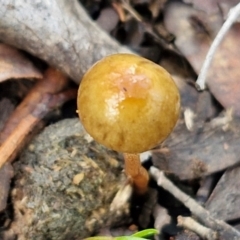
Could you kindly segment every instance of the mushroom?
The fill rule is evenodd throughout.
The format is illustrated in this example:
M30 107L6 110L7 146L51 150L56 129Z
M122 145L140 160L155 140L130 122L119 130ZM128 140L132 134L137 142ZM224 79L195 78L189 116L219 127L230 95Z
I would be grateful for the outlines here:
M116 151L124 153L125 167L125 173L131 180L134 187L138 193L144 193L147 189L149 177L148 172L142 166L140 161L139 154L152 148L164 141L174 128L178 119L180 110L180 97L179 92L173 80L168 72L160 66L142 57L131 54L113 54L102 59L93 65L84 75L79 88L77 101L79 117L86 131L98 142L103 145Z

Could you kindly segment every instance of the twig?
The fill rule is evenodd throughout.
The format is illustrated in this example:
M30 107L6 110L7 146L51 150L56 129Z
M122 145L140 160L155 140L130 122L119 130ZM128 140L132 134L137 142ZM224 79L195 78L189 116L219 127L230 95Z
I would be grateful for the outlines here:
M57 68L68 75L77 83L79 83L84 73L98 60L107 55L120 52L133 52L120 44L109 36L106 32L99 28L95 22L91 20L85 10L77 0L68 1L64 0L50 0L32 1L20 0L16 1L8 0L0 0L0 40L18 48L24 50L41 59L46 61L49 65Z
M192 218L190 217L186 217L178 216L177 220L178 222L178 226L179 226L192 231L199 235L201 238L209 240L214 240L218 239L218 235L217 232L210 229L204 226L203 226L197 222Z
M48 93L51 94L55 94L61 91L65 88L68 83L68 79L60 72L59 71L52 68L50 68L45 71L44 76L42 80L38 80L34 87L29 91L27 95L23 100L12 113L9 117L4 126L4 127L0 133L0 144L2 144L14 130L22 119L24 119L27 115L31 113L35 110L37 105L42 101L44 94Z
M235 229L223 221L214 219L206 209L205 209L189 196L176 187L164 174L163 172L154 167L150 167L150 173L152 176L156 181L158 185L162 187L166 190L170 192L173 196L185 205L198 219L208 227L216 231L221 235L227 236L230 239L240 239L240 232Z
M62 91L66 86L69 80L58 71L54 69L50 69L46 71L44 79L40 80L33 88L22 102L13 113L9 119L0 135L0 138L3 142L0 148L0 169L4 163L13 161L19 152L29 139L29 133L35 133L35 130L44 125L42 120L49 112L58 107L62 104L68 100L75 98L77 93L76 89L72 89L64 91ZM16 123L16 119L18 120L17 125Z
M26 133L29 133L39 121L40 120L31 115L29 115L25 117L27 118L22 119L18 125L15 130L0 147L0 154L1 152L0 159L0 169L3 165L3 164L14 159L15 158L17 153L22 147L23 143L26 138Z
M132 7L129 3L129 1L123 0L120 2L122 3L122 7L130 13L134 18L136 20L139 22L143 22L143 19L139 13L133 8Z
M219 45L228 31L232 25L236 20L240 14L240 3L238 3L235 7L230 10L228 16L227 20L225 22L215 38L208 52L205 60L201 70L198 78L196 82L196 88L199 90L203 90L205 89L206 81L206 76L214 55Z
M112 2L112 6L117 13L121 22L125 22L126 20L126 15L121 4L117 2Z

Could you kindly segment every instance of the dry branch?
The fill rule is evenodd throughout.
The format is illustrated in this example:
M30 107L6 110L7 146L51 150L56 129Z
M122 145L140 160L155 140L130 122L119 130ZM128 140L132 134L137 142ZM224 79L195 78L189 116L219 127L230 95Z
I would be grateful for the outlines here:
M178 216L177 221L178 219L178 226L180 226L184 228L188 229L196 233L204 239L211 240L217 240L218 238L218 233L210 229L203 226L194 220L193 218L189 217Z
M131 52L128 49L121 46L98 27L88 16L77 0L70 1L60 0L45 0L41 1L23 0L9 1L11 0L0 0L0 40L16 47L24 50L46 61L51 65L61 70L72 78L75 82L79 83L84 72L94 63L98 60L107 55L118 52Z
M60 72L54 69L50 68L46 72L43 79L38 81L19 106L15 110L9 118L5 126L0 135L0 169L7 162L13 161L19 152L22 148L28 141L32 134L36 133L36 129L43 126L42 120L49 112L58 107L66 101L72 99L76 97L76 89L64 90L69 80Z
M240 232L223 221L215 219L211 216L209 212L200 205L193 199L189 196L176 187L164 174L163 172L154 167L150 167L150 172L152 176L156 181L158 185L162 187L166 190L170 192L173 196L185 205L192 213L195 216L206 226L211 229L218 232L220 239L240 239Z

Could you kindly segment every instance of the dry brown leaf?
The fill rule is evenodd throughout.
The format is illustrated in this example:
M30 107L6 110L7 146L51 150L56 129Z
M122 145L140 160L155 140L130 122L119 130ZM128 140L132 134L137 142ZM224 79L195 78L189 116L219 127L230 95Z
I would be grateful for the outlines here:
M230 9L236 5L238 2L239 4L239 0L200 0L202 1L196 0L184 0L185 3L189 3L193 4L194 8L205 12L209 14L215 13L219 13L220 12L226 17Z
M231 169L227 170L221 178L215 188L206 204L206 209L210 211L211 214L214 218L219 219L226 221L230 221L232 220L239 219L240 217L240 211L239 207L240 201L240 184L239 180L240 168L238 165L238 167Z
M236 23L229 32L222 43L217 50L216 54L215 54L213 63L211 65L207 80L208 87L217 100L226 108L233 108L234 115L240 116L240 70L240 51L239 47L240 29L240 23Z
M36 67L18 50L8 45L0 43L0 82L4 81L11 78L42 78L42 75Z
M190 6L180 3L173 3L167 7L165 20L167 29L176 35L176 44L192 65L196 72L199 73L212 42L221 25L223 20L219 13L211 16L200 12L200 11L195 10ZM224 108L233 108L234 114L240 117L240 74L239 70L240 64L239 60L240 58L240 51L238 46L238 42L240 35L240 23L236 23L232 28L221 45L218 49L210 68L207 81L208 86L211 92L217 100L221 103ZM200 3L203 5L204 1Z
M237 164L240 162L239 158L240 152L239 144L240 134L240 123L239 119L233 119L232 122L228 123L228 127L226 130L223 126L213 127L211 123L205 123L202 127L198 121L194 130L195 131L188 131L183 121L178 123L174 131L164 143L162 148L153 151L152 155L153 163L155 166L167 172L173 173L183 180L198 178L220 171Z
M222 24L222 18L217 16L213 18L209 17L206 13L193 9L191 6L178 2L174 2L165 7L165 15L164 22L167 30L176 36L175 44L179 49L182 53L188 60L196 72L199 73L206 56L208 50L211 44L213 38L220 28Z

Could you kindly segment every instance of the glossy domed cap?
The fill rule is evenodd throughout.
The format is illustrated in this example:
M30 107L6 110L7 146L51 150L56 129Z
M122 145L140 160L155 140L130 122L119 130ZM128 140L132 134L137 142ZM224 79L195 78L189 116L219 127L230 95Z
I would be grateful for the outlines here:
M143 152L152 148L163 141L172 131L178 119L180 108L180 96L177 88L169 73L164 69L158 65L148 60L138 56L130 54L115 54L106 57L99 61L87 71L82 80L78 93L78 112L82 123L88 133L98 142L116 151L128 153L138 153Z

